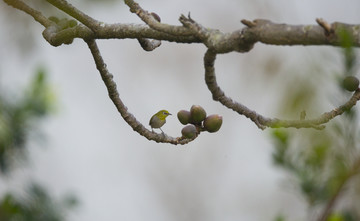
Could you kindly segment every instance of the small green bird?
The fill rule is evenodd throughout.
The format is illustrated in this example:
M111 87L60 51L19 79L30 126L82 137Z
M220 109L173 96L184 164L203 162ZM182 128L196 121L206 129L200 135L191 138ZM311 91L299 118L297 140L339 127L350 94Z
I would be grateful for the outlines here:
M153 115L150 120L149 123L153 132L154 132L153 128L158 128L164 133L161 128L166 122L166 117L169 117L167 116L172 115L166 110L160 110L160 111Z

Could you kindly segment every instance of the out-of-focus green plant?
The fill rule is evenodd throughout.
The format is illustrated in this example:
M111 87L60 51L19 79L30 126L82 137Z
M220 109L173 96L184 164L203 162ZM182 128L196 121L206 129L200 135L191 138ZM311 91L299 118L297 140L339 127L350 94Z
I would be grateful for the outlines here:
M272 130L271 136L274 142L273 161L276 165L290 173L297 187L308 204L310 209L309 214L318 214L317 221L351 221L360 220L360 179L355 179L360 170L359 125L359 119L355 108L353 108L327 126L324 130L319 131L313 130L278 129ZM280 108L284 113L284 109L291 116L297 116L303 110L309 110L310 113L319 108L320 101L317 97L317 90L325 90L321 87L318 87L319 83L312 85L305 82L306 90L296 89L291 88L292 94L288 93L284 99L284 103ZM352 76L356 71L356 53L352 47L351 39L347 33L338 33L343 40L342 49L344 61L344 70L341 78L343 79L347 76ZM342 85L338 84L341 91L349 95Z
M31 184L28 189L25 196L20 196L10 193L6 194L0 201L0 220L3 221L61 221L65 220L67 212L72 208L77 205L77 200L71 195L66 196L62 199L56 202L47 192L44 188L39 185L35 184Z
M30 135L35 134L38 130L37 126L43 118L47 116L54 108L55 99L46 77L46 73L43 69L39 69L31 82L19 96L14 98L6 97L0 92L0 169L3 173L0 175L9 174L17 159L22 158L26 155L26 150L27 142L31 137ZM30 184L25 195L21 195L12 193L7 193L0 198L0 221L64 221L70 209L77 205L77 199L72 195L68 195L59 200L55 200L44 188L37 184Z
M24 152L28 136L36 131L39 120L48 115L54 106L54 96L48 83L46 77L44 70L39 70L34 77L32 81L25 90L22 96L16 100L16 98L4 97L0 92L0 170L4 173L8 172L13 164L15 159L18 159L25 156Z
M276 221L286 221L285 217L283 215L279 215L273 220Z
M354 75L356 68L356 54L354 49L353 46L354 39L352 38L352 34L348 32L345 30L341 30L338 34L341 39L341 45L343 50L344 66L344 74L347 75Z

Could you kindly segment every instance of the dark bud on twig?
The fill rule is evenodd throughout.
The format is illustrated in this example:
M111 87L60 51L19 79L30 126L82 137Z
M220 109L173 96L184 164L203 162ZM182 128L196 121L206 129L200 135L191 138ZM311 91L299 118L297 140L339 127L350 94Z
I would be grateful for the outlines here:
M154 18L156 20L159 22L161 22L161 19L159 15L153 12L151 12L151 14Z

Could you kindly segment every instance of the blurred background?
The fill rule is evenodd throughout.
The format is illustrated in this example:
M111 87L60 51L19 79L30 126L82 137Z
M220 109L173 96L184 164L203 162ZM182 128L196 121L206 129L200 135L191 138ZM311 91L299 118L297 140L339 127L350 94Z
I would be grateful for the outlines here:
M310 220L317 217L347 179L358 151L357 128L358 120L355 109L331 122L323 132L310 129L268 129L261 131L253 122L213 101L204 81L203 56L207 48L200 44L180 44L165 42L153 52L144 52L135 39L119 40L98 40L99 47L109 70L114 76L122 100L139 121L147 126L151 116L162 108L173 114L162 128L164 132L173 137L181 136L182 127L175 115L181 109L189 110L193 104L201 105L208 114L219 114L223 116L223 126L216 134L203 133L193 142L183 147L149 141L132 130L121 117L108 97L107 92L85 43L77 38L71 45L52 47L42 37L43 28L29 16L1 2L0 12L0 146L0 220L11 220L12 215L27 217L22 220L74 220L78 221L107 220L289 220ZM358 51L351 48L350 40L344 40L344 49L327 46L276 46L256 44L253 50L246 54L232 53L218 56L215 66L219 84L227 95L265 116L298 120L301 111L306 110L310 119L341 104L352 95L339 88L339 81L343 76L359 74ZM360 2L356 0L340 1L307 1L263 0L250 1L240 0L210 1L200 0L166 1L154 0L150 1L138 1L143 8L157 13L164 23L179 25L178 16L191 12L192 18L204 26L228 32L243 28L240 20L262 18L278 23L297 24L315 24L315 18L322 18L331 23L335 21L353 24L360 24ZM131 13L123 1L78 0L71 3L94 18L107 23L142 23L138 17ZM355 178L347 187L349 195L344 194L331 216L333 220L357 220L359 183ZM47 16L68 17L44 1L26 1Z

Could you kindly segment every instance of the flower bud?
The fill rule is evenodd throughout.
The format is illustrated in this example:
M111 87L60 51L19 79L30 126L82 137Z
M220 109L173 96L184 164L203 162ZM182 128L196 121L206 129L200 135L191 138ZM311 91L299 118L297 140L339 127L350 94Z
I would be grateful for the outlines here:
M204 126L205 130L206 130L211 133L215 132L219 130L222 124L222 116L215 114L207 117L204 121Z
M184 125L188 124L190 121L190 116L191 116L189 111L183 110L182 110L178 112L177 115L178 118L180 122Z
M353 76L349 76L345 77L345 78L342 83L343 88L344 88L349 91L353 91L357 90L359 86L359 82L358 78L357 78Z
M191 124L186 126L181 130L182 135L187 138L191 139L195 137L197 133L197 130L195 126Z
M206 117L206 112L201 106L197 105L193 105L190 110L191 120L192 123L198 124L202 122Z

